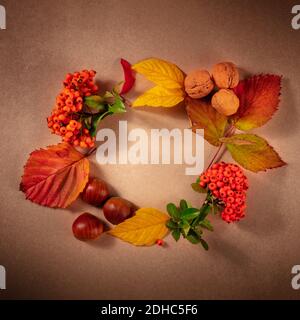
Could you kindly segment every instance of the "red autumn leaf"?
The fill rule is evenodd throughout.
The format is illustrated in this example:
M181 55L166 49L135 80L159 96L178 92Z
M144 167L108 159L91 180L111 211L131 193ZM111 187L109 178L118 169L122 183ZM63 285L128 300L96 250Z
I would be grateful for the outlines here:
M277 109L278 109L281 86L281 77L276 75L257 75L240 82L234 90L240 101L240 106L237 113L234 117L236 122L235 125L238 129L245 131L262 126L269 121Z
M73 202L83 190L88 180L89 170L89 162L87 158L67 143L60 143L60 144L47 147L47 149L42 149L32 152L24 168L24 173L19 189L25 193L26 198L33 202L44 206L51 207L65 208Z
M129 62L123 59L121 59L120 62L123 68L125 81L124 83L121 91L120 94L125 94L130 91L133 86L135 82L135 78L133 74L133 71Z

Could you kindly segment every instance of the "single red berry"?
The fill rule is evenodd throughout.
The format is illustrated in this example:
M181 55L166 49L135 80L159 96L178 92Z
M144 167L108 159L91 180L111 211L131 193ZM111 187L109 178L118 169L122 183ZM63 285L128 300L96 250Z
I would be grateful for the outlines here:
M228 190L227 193L227 194L229 197L233 197L235 195L233 191L232 190Z
M219 181L222 181L224 177L222 173L218 173L217 178Z
M227 170L225 170L223 174L225 178L226 177L228 178L231 177L231 171Z
M234 177L230 176L228 180L229 181L229 185L230 184L234 183L235 180Z
M232 214L233 213L233 209L228 207L227 206L224 210L225 213L228 214Z
M220 196L220 194L218 190L214 190L213 193L213 195L217 198L221 197Z
M229 203L234 203L235 201L236 200L232 197L228 197L227 200Z
M206 186L206 183L202 181L198 184L203 188L207 187Z
M208 188L212 191L216 190L217 186L215 183L211 182L208 186Z
M162 239L158 239L156 243L157 243L158 246L163 246L164 245L164 241Z
M214 183L218 181L218 179L215 175L210 177L210 181Z
M222 188L224 185L224 183L220 181L216 181L218 182L216 184L218 188Z
M236 171L236 176L239 177L243 177L243 172L239 170L240 171Z
M210 181L211 180L207 177L209 176L203 175L200 177L200 181L203 182L205 182L206 183Z

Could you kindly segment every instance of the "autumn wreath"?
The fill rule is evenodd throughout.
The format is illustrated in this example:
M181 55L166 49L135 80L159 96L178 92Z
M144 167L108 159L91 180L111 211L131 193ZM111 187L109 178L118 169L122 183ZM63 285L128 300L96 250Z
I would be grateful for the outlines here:
M143 60L132 66L125 60L121 59L125 81L99 96L99 89L93 80L97 72L86 70L67 75L64 81L62 90L57 97L55 106L47 121L48 126L52 133L62 136L62 143L32 152L25 166L20 187L28 199L40 205L56 208L66 208L80 196L88 203L97 206L103 206L103 213L107 220L117 226L105 232L135 245L163 245L163 239L170 231L176 242L182 237L194 244L200 243L207 250L208 246L202 236L205 230L214 231L207 214L218 214L228 223L238 221L245 216L246 204L246 194L249 184L242 167L253 172L263 171L285 165L275 150L262 137L248 132L267 123L278 108L281 85L281 77L276 75L256 75L240 81L238 69L233 63L225 62L216 64L210 73L205 70L195 70L186 76L175 64L159 59L152 58ZM89 177L89 157L96 148L95 137L99 123L107 116L125 112L127 107L133 108L142 106L159 107L172 107L183 101L194 132L199 128L204 129L204 138L218 150L207 168L192 185L194 191L207 194L205 200L201 207L194 207L185 200L181 200L178 206L172 203L167 204L167 214L153 208L135 208L132 203L119 197L111 197L107 184L99 178ZM103 232L103 223L99 218L88 213L83 213L73 222L73 234L80 240L90 240L98 238ZM131 103L123 97L133 87L135 80L135 73L141 74L156 85ZM219 162L226 148L238 164Z

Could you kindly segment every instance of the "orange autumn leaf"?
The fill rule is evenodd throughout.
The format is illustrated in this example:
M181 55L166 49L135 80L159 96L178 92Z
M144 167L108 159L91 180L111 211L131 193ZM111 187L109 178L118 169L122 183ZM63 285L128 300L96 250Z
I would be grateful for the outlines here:
M281 77L276 75L257 75L240 82L234 90L240 101L240 106L237 113L234 117L235 121L235 126L239 129L245 131L262 126L269 121L277 109L278 109L281 86Z
M186 110L192 125L192 129L194 132L198 129L204 129L204 138L211 144L215 146L220 146L221 144L220 138L224 137L224 133L227 125L227 117L219 113L212 107L210 103L203 100L199 100L188 98L186 100Z
M47 147L47 149L42 149L32 152L24 168L24 174L20 186L20 190L24 192L27 198L33 202L44 206L51 207L65 208L73 202L83 190L87 182L89 173L89 162L87 158L67 143L60 143L60 144Z

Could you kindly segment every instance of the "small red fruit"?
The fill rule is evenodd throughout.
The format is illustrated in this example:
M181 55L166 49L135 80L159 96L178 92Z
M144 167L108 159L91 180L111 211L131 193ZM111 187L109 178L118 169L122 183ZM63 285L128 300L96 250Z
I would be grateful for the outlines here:
M89 178L89 180L83 192L82 193L82 199L86 202L92 205L97 206L101 206L104 202L109 196L109 190L107 184L102 180L95 178Z
M158 239L156 243L157 243L158 246L163 246L164 245L164 241L162 239Z
M113 224L118 224L129 218L134 214L135 210L135 209L134 205L130 202L122 198L118 197L112 197L104 204L103 208L103 212L106 219Z
M100 219L99 219L95 216L91 214L86 212L77 217L72 226L72 230L75 237L80 240L93 240L99 237L103 232L103 224Z

